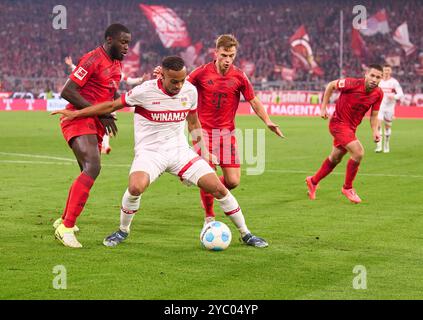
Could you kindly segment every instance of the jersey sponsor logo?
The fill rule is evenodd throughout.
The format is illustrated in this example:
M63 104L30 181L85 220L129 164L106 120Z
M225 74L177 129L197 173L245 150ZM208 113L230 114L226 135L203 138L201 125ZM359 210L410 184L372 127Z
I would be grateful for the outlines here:
M184 121L188 115L188 111L184 111L186 112L172 112L160 113L156 113L152 112L150 115L152 120L154 121L161 122L177 122Z
M84 69L85 68L79 67L75 73L74 74L75 77L80 80L83 80L84 78L88 73L89 72Z
M152 105L159 105L160 103L160 101L154 101L153 100Z
M338 88L344 88L345 86L345 79L340 79L342 80L339 80L338 84Z
M187 115L188 115L190 110L170 111L158 111L158 112L147 110L145 108L138 106L135 111L137 113L149 120L155 122L181 122L186 120Z

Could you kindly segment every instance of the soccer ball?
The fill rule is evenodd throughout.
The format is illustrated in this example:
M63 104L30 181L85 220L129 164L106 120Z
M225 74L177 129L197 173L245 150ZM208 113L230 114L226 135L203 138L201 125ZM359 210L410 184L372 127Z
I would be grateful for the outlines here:
M230 244L232 237L231 231L227 225L221 222L217 221L212 221L204 226L200 234L200 240L203 247L209 250L217 251L221 251L226 249Z

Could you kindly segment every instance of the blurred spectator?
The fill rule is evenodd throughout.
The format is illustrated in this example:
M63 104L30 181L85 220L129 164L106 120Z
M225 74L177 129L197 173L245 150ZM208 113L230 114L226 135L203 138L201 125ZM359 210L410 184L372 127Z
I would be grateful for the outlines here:
M339 58L340 10L344 13L344 60L342 74L349 76L360 76L363 72L362 65L375 62L383 64L388 55L400 55L402 64L393 71L407 93L423 92L422 73L416 73L423 65L419 63L419 50L423 50L423 8L419 0L399 1L395 0L377 1L362 0L361 4L366 6L368 15L372 15L382 8L386 9L391 33L404 21L408 22L410 41L419 49L407 58L390 34L364 37L370 55L360 60L353 55L350 48L351 34L352 8L357 1L307 0L237 0L227 1L219 0L209 1L181 0L176 2L171 0L147 0L141 2L169 6L185 21L193 43L202 42L205 61L211 59L208 49L213 48L216 36L223 33L234 33L241 44L237 60L244 59L255 63L255 72L252 80L258 85L268 85L277 80L277 86L284 89L311 89L322 90L326 82L340 77ZM82 54L102 43L105 29L109 23L119 22L125 24L132 32L133 43L141 41L141 73L150 73L165 55L179 54L182 49L165 49L153 28L139 9L140 0L64 0L60 3L67 8L67 30L56 30L52 27L53 7L58 4L56 0L28 1L1 0L0 13L2 44L0 48L0 73L3 77L2 90L29 91L37 96L44 91L48 82L54 92L61 89L70 71L63 62L66 56L72 56L76 64ZM317 77L304 70L298 70L295 82L283 81L280 72L274 71L276 65L292 67L288 40L302 23L307 29L316 61L324 71L324 76Z

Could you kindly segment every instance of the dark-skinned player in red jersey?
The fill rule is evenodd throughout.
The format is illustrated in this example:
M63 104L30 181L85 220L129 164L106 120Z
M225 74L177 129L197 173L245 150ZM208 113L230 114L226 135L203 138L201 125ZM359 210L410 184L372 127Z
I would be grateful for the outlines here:
M209 152L217 156L223 175L219 178L230 191L239 185L241 173L236 140L234 133L236 112L238 108L241 93L250 104L257 115L271 131L280 137L284 137L278 125L274 124L270 119L260 100L255 95L254 90L249 80L243 71L233 65L237 54L238 42L234 36L229 34L223 34L216 39L215 60L199 67L190 73L188 80L197 88L199 97L198 106L198 115L204 132L204 136L209 138ZM202 204L205 210L205 223L215 220L213 195L200 191ZM210 163L214 168L214 164Z
M70 120L61 120L61 128L65 139L74 153L79 165L81 173L74 181L70 188L65 208L62 217L54 222L55 232L55 237L68 247L77 248L83 247L75 237L75 233L78 229L75 224L76 220L82 211L88 198L90 190L100 172L100 154L102 138L106 132L116 134L117 130L113 116L107 115L103 117L96 116ZM131 37L130 31L124 26L120 24L112 24L105 30L105 42L100 46L84 55L70 76L60 95L69 102L65 109L72 110L82 109L100 102L112 101L118 97L117 90L121 77L122 69L121 62L127 53Z
M367 112L371 109L370 120L374 143L381 139L378 129L378 113L383 96L383 92L378 86L383 76L383 67L375 64L369 65L364 78L349 78L332 81L327 86L324 94L321 111L321 116L324 120L328 118L327 106L330 98L334 90L340 90L340 95L336 103L335 111L329 122L329 130L334 139L332 152L315 174L306 178L309 198L314 201L316 194L316 190L319 182L329 174L339 164L346 153L351 154L347 164L345 182L341 191L352 203L360 203L361 200L353 187L353 182L356 176L361 162L364 155L364 149L362 145L355 135L357 127L361 122Z

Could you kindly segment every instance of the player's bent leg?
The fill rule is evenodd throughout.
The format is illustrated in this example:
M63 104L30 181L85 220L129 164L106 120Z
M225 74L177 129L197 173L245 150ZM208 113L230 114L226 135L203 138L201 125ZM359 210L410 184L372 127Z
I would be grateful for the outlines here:
M65 210L62 217L63 221L56 229L55 234L56 238L60 240L65 246L74 247L81 247L80 243L76 239L74 232L75 222L83 210L88 199L90 191L96 179L100 172L100 154L98 148L98 142L96 134L89 134L75 137L70 141L70 145L76 157L78 162L83 169L80 175L74 181L70 189Z
M122 198L122 203L120 213L120 224L119 229L108 236L103 240L103 244L108 247L114 247L126 240L129 235L130 231L130 226L134 217L136 213L139 209L141 201L141 197L144 192L148 187L150 183L150 177L148 173L141 171L130 173L128 189L125 192Z
M240 167L222 167L223 176L220 177L221 182L224 184L227 189L231 190L237 187L240 183L241 175L241 171Z
M100 153L98 149L98 143L97 136L93 134L88 135L84 135L73 138L70 145L80 166L82 166L82 171L95 180L100 173L101 169L101 158Z
M307 191L308 195L311 200L315 200L316 196L316 192L318 187L318 183L324 178L331 173L336 166L340 163L343 157L348 151L344 148L333 147L331 153L327 159L323 162L319 170L315 174L314 176L310 176L306 177L305 181L307 186Z
M381 138L379 142L376 142L376 147L375 152L378 153L382 152L382 138ZM382 124L382 119L378 118L378 131L381 137L382 137Z
M360 203L361 199L360 198L353 187L353 182L356 178L361 161L364 156L364 149L362 145L359 140L355 140L347 145L346 147L349 152L351 156L347 164L345 182L341 190L342 194L344 194L351 202L356 203Z
M359 140L354 140L346 145L345 147L349 153L351 158L357 162L361 162L364 156L365 151L363 146Z
M204 174L198 181L197 184L199 186L203 207L205 210L205 215L204 226L209 223L215 220L215 216L213 208L213 202L217 195L223 197L222 193L226 194L226 190L227 190L224 186L219 180L215 173Z
M252 234L247 227L242 211L236 199L222 183L215 173L210 173L201 177L198 181L197 185L201 188L214 195L214 196L219 203L224 212L238 229L241 235L241 240L244 244L256 247L263 248L268 246L268 243L263 239Z
M385 121L385 128L384 137L385 139L383 148L383 152L385 153L389 153L390 151L390 144L391 130L392 122L388 121Z

